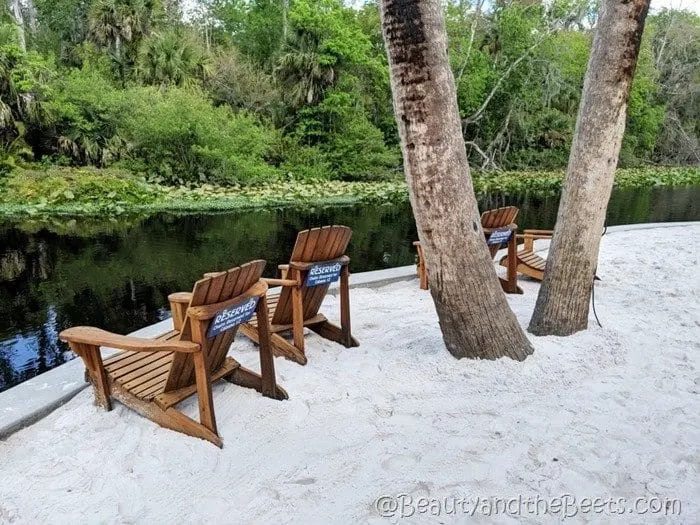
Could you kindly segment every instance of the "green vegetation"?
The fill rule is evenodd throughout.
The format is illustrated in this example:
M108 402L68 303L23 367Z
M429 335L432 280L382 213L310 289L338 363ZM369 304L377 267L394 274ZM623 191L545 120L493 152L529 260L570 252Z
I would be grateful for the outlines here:
M177 187L147 182L145 178L138 178L123 170L84 168L52 168L45 171L16 169L5 181L3 191L0 195L0 214L11 215L63 214L74 215L117 215L125 213L168 211L234 210L265 207L302 206L361 203L394 204L408 201L406 183L398 176L392 180L364 182L279 180L255 185L234 185L222 186L207 184ZM473 178L476 193L545 196L560 192L564 171L551 172L508 172L474 173ZM620 188L633 188L700 184L700 168L639 168L618 170L615 185Z
M328 198L363 199L394 192L401 162L377 6L370 2L356 9L348 0L204 0L189 3L187 17L179 0L29 0L23 10L0 8L0 178L12 193L3 200L21 206L33 183L46 208L81 205L90 210L131 205L161 205L170 193L159 186L200 188L186 192L185 204L205 202L194 195L216 193L214 201L227 200L286 202L310 193ZM594 0L487 4L478 1L445 3L450 61L453 67L465 142L472 167L486 172L560 170L566 166L597 10ZM630 100L627 127L620 162L621 168L699 164L700 106L697 70L700 66L700 17L683 11L665 10L649 16ZM477 187L537 188L558 186L557 178L501 175L480 175ZM113 175L116 196L79 197L83 175L86 187ZM41 180L56 173L51 167L75 168L65 181ZM126 183L137 193L121 190Z

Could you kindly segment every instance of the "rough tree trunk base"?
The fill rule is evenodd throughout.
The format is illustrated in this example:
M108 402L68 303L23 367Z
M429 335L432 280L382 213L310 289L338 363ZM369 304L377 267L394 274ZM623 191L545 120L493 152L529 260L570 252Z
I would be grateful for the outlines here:
M494 360L505 356L518 361L524 361L534 350L529 340L520 326L513 312L508 309L490 311L490 316L474 326L474 319L461 312L440 306L436 303L439 314L440 324L444 342L449 352L456 358L483 359Z
M588 328L588 322L582 322L579 320L565 318L559 319L552 316L550 318L544 319L532 319L528 327L528 332L536 336L568 336Z
M552 267L545 270L545 276L540 289L533 314L529 324L528 331L534 335L541 336L553 335L558 336L568 336L588 328L589 308L593 282L594 271L591 264L582 258L567 259L556 257L556 252L547 264ZM553 248L562 252L569 248ZM576 238L575 234L568 238ZM559 269L558 265L565 266Z

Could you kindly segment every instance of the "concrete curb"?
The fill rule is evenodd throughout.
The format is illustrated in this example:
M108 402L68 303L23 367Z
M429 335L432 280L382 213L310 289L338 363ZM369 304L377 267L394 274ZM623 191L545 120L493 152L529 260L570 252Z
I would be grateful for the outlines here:
M606 235L611 233L636 230L663 228L670 228L691 226L700 224L700 221L687 221L683 222L652 223L643 223L614 226L607 227Z
M71 399L88 385L82 381L81 375L83 368L81 360L73 360L10 389L0 394L0 403L3 407L0 416L0 440L4 439L15 432L41 419Z
M81 359L74 359L68 362L9 389L0 394L0 440L4 440L10 435L19 430L34 423L69 401L88 386L84 381L84 367ZM170 318L156 324L145 327L130 334L145 337L153 337L172 329L172 322ZM105 351L102 356L107 356L115 351Z
M81 359L75 359L62 365L0 393L0 441L19 430L36 422L67 402L88 386L83 380L83 365ZM401 267L351 274L350 281L350 288L376 288L396 282L417 279L415 265ZM635 230L691 226L700 224L700 222L678 222L676 223L652 223L625 225L609 227L606 234ZM133 332L132 336L153 337L172 329L172 321L168 319ZM338 293L338 284L334 283L328 293Z

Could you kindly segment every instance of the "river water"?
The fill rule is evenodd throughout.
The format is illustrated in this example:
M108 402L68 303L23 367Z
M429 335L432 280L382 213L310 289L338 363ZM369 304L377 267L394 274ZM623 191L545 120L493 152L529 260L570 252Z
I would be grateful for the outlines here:
M252 259L262 258L268 260L267 275L272 276L277 264L286 262L297 232L310 227L341 223L352 228L354 233L350 246L351 271L358 272L413 264L415 255L411 243L418 237L409 204L395 206L361 206L308 209L263 210L214 214L165 214L108 220L57 218L48 220L0 221L0 391L52 368L74 357L56 335L65 328L77 325L93 325L119 333L127 333L168 317L167 296L171 292L191 289L194 282L206 272L226 269ZM614 191L608 211L607 225L635 223L700 220L700 186ZM521 211L517 221L521 228L552 228L556 218L559 196L544 197L491 195L480 198L481 210L507 205L518 205Z

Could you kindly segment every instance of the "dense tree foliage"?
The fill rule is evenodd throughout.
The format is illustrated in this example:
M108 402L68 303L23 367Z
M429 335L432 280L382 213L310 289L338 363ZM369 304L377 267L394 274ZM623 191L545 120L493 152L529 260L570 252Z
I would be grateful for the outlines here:
M373 180L390 178L401 169L397 132L392 112L387 63L376 4L334 0L199 0L187 14L175 0L14 0L0 13L0 174L18 166L57 165L119 167L171 184L202 183L245 184L294 178L302 180ZM472 165L486 169L558 169L566 165L596 16L595 1L559 0L552 2L453 0L445 5L451 65L455 75L463 134ZM630 100L628 123L620 161L622 166L700 163L700 17L683 11L665 10L649 17Z

